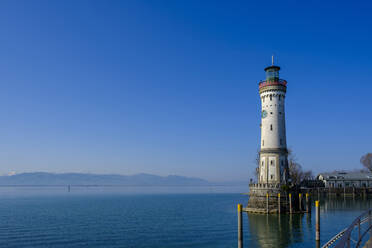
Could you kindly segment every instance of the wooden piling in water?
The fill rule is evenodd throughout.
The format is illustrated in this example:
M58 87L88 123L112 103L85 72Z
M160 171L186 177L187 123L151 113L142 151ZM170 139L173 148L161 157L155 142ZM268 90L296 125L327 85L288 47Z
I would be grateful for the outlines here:
M369 210L368 215L368 225L371 226L372 224L372 219L371 210ZM369 234L371 238L372 236L372 227L369 231Z
M292 208L292 202L291 193L289 193L289 205L290 209L290 213L291 215L293 211Z
M320 191L319 186L317 190L318 190L318 201L320 197Z
M266 212L268 215L269 211L269 195L270 194L266 193Z
M280 197L280 193L278 193L278 214L282 213L281 212L281 206Z
M316 241L320 241L320 212L319 201L315 201L315 205L316 209L315 213L316 213L315 219L316 219L315 229L316 229L315 239Z
M242 204L238 204L237 208L238 210L238 248L243 248L243 230L242 213Z
M301 213L302 209L302 195L303 194L299 193L299 210Z
M328 188L328 198L332 197L331 196L331 188Z
M309 213L309 195L307 192L305 196L306 196L306 212Z
M367 195L367 189L364 189L363 194L363 198L366 199Z

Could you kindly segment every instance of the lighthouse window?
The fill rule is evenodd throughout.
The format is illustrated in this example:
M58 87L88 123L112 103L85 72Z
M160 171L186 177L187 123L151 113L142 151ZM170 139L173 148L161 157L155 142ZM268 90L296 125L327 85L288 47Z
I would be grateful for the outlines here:
M271 175L271 179L273 179L273 175Z
M272 159L270 162L271 166L273 163Z
M271 69L267 69L266 72L266 79L273 81L274 80L278 78L279 78L279 70L276 68L269 68Z
M272 101L272 95L270 95L270 101Z
M279 95L279 102L281 99L281 95Z
M270 129L272 132L273 128L272 125L270 125Z
M273 114L273 112L270 112L270 114Z

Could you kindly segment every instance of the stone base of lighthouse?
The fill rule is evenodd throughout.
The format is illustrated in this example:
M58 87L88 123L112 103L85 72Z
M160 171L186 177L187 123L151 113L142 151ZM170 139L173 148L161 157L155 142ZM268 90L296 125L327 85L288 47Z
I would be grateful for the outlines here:
M261 213L265 214L270 213L297 213L306 211L306 202L301 197L301 204L300 206L299 191L294 189L289 190L285 188L283 184L272 184L267 183L263 184L250 184L249 200L247 206L243 210L247 212L256 213Z

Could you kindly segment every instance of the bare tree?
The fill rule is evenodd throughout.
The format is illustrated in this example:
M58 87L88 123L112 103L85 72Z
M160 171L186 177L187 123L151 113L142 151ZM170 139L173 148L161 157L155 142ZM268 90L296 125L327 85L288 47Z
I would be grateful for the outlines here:
M305 171L303 174L303 180L313 180L314 178L313 174L311 170L307 170L309 171Z
M257 150L257 154L254 162L255 162L256 167L255 168L255 174L258 180L259 174L260 158L260 152L261 151Z
M300 164L293 160L289 159L288 163L289 175L290 178L293 184L300 184L302 180L303 176L302 166Z
M371 172L372 172L372 153L367 153L367 154L361 157L360 161L363 166Z
M313 179L313 175L311 170L307 171L303 171L302 166L298 163L296 158L292 150L288 149L288 164L289 176L293 184L298 185L304 180L308 180Z

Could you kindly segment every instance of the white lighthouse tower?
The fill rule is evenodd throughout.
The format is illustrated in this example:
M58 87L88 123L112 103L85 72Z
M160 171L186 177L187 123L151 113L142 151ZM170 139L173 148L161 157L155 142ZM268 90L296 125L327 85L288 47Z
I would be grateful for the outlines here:
M284 80L279 78L279 73L280 67L275 65L272 57L272 65L265 68L266 76L266 80L259 82L259 92L261 100L261 138L260 161L258 178L258 182L264 184L277 184L286 183L288 179L288 167L286 138L285 115L285 98L287 86L287 82Z
M294 211L301 211L300 204L301 200L296 198L288 197L291 195L300 197L298 189L289 183L288 162L287 156L288 154L286 140L285 113L285 99L287 86L287 82L279 77L280 67L275 65L273 61L271 66L265 68L266 76L265 80L259 82L259 92L261 103L261 130L260 159L258 167L258 183L250 183L249 197L247 206L243 211L258 213L286 213Z

